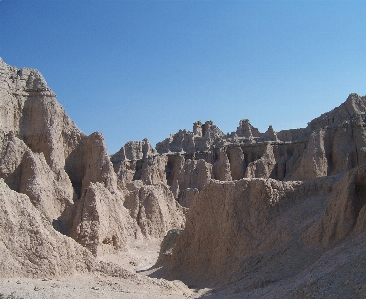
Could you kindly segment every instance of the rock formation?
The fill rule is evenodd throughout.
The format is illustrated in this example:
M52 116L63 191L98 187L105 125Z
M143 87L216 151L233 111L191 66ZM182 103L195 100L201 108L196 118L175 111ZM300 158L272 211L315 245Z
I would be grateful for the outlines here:
M190 286L200 288L210 287L216 290L210 296L240 298L299 298L308 296L304 293L305 283L315 297L341 298L357 287L355 278L337 292L325 287L335 273L340 277L359 277L366 264L353 267L358 259L366 258L363 248L366 243L366 98L351 93L343 104L311 121L306 128L277 131L271 126L263 134L246 119L240 120L236 131L225 134L211 121L193 123L193 132L181 130L153 147L147 139L127 142L117 153L109 156L102 134L97 132L86 137L71 121L40 73L32 69L11 67L0 60L0 256L0 277L55 277L95 271L120 277L134 277L132 273L112 263L101 262L106 255L124 256L138 242L162 241L161 250L156 267L161 268L153 275L173 279L179 279ZM334 261L334 268L327 266L326 259Z
M94 133L88 136L82 133L69 118L42 76L38 71L26 68L19 70L6 64L0 59L0 169L1 189L2 237L0 245L8 256L9 263L2 263L2 271L10 277L15 275L22 276L61 275L71 273L79 269L90 270L94 261L93 256L126 251L129 241L143 238L161 238L171 229L184 227L184 210L174 199L171 192L160 184L164 176L154 165L142 169L141 176L146 182L157 185L151 186L151 192L156 196L141 192L137 205L140 211L145 206L144 214L139 212L137 217L125 201L135 189L131 191L124 187L123 179L116 174L101 133ZM130 149L120 153L120 160L145 158L154 152L147 141L140 146L133 144ZM11 232L22 235L12 239ZM137 152L142 152L141 157L132 155ZM132 181L127 175L125 181Z
M53 229L45 215L38 210L33 204L28 196L12 190L6 184L3 179L0 179L0 258L0 278L17 277L51 277L65 275L70 275L76 272L86 272L91 269L93 262L91 253L68 237L64 236Z

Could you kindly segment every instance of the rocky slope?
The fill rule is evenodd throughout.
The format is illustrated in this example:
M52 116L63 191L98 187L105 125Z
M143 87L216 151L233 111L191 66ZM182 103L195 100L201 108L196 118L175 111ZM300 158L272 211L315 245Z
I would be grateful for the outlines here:
M115 155L108 156L102 133L83 134L69 118L40 73L32 69L19 69L9 66L0 60L0 237L1 277L58 277L96 272L156 284L155 280L147 280L129 272L117 264L104 262L113 256L127 260L126 267L130 268L134 261L127 258L137 244L163 241L157 265L149 272L151 276L178 279L195 288L215 288L210 297L253 298L316 297L343 298L352 291L353 297L361 296L360 283L366 263L354 264L365 257L362 250L366 239L366 133L365 126L366 98L352 93L344 103L310 122L306 128L276 132L271 125L264 134L251 125L249 120L241 120L235 132L225 134L211 121L193 123L193 132L181 130L153 147L147 139L127 142ZM339 280L349 277L349 284L330 288L325 285L335 277Z
M25 68L20 70L9 66L0 59L0 164L2 221L0 243L8 258L1 263L2 275L9 277L15 275L36 277L47 274L57 275L70 274L79 262L89 264L94 261L93 257L109 253L126 252L129 241L162 238L169 229L184 227L185 211L164 188L159 182L148 190L139 191L143 186L131 184L130 190L122 188L106 150L106 146L101 133L94 133L88 136L82 133L69 118L42 76L38 71ZM11 233L20 234L20 238L15 238ZM85 265L78 268L86 269Z

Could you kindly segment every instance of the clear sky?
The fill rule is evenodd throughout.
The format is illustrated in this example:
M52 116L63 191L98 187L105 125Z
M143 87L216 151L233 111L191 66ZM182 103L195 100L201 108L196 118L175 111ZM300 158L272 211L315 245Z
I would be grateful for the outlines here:
M128 141L148 138L153 145L181 129L192 130L192 122L211 120L225 133L235 131L240 119L248 118L263 133L271 124L276 131L306 126L309 121L341 104L352 91L366 96L366 1L132 1L54 0L38 1L0 0L0 55L6 63L18 67L32 67L40 71L73 121L86 135L98 130L104 134L109 153L114 153Z

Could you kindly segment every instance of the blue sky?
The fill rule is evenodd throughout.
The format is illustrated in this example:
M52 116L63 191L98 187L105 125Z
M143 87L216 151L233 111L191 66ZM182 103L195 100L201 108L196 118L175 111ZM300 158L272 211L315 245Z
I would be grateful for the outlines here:
M80 129L87 134L97 131L103 132L109 153L114 153L128 141L148 138L154 145L181 129L192 130L192 122L211 120L225 133L235 131L240 119L248 118L262 133L272 124L275 130L303 127L315 117L338 106L353 92L366 96L366 1L130 1L56 0L38 1L0 0L0 55L6 63L18 67L30 67L38 69L44 76L68 114Z

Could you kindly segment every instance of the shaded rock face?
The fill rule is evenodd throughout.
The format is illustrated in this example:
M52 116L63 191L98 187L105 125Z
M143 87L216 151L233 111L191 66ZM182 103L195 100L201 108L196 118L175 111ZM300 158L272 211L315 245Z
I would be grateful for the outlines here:
M161 243L159 255L158 259L156 263L156 266L160 266L170 262L170 261L172 254L173 248L175 247L179 234L184 230L178 229L173 229L169 231L168 232L164 238Z
M272 283L295 276L307 271L328 249L349 237L365 233L365 207L366 201L365 184L366 166L362 166L342 175L326 177L306 183L300 182L282 182L270 179L246 179L230 182L212 181L204 187L191 205L187 218L185 230L178 236L170 258L166 265L168 279L180 279L189 285L211 287L228 283L237 279L244 280L244 289L259 288L264 280Z
M306 245L313 245L321 244L324 246L328 246L335 242L343 239L354 230L358 233L361 233L365 231L366 190L366 166L361 166L346 173L332 188L331 199L325 210L319 219L313 223L309 229L303 233L303 240Z
M211 181L199 194L196 200L192 203L187 217L186 228L179 236L171 258L169 278L181 279L187 283L195 285L203 282L208 283L217 283L229 278L230 273L237 270L241 260L247 257L250 253L265 249L275 242L280 242L289 238L288 232L279 232L276 227L269 231L274 213L278 213L280 201L288 199L299 183L284 183L273 180L254 179L243 179L238 181L228 182ZM260 243L261 249L257 248Z

